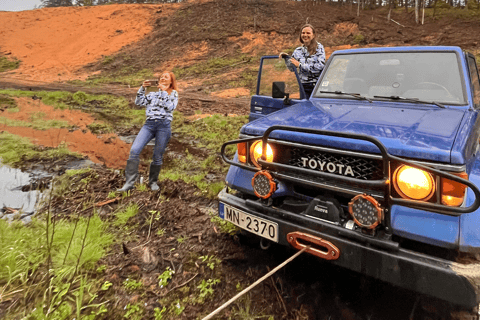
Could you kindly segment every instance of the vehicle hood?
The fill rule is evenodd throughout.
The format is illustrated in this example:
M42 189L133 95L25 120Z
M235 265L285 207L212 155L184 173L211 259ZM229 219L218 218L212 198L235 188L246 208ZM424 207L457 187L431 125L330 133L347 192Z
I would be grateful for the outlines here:
M247 124L242 128L241 133L249 135L263 135L266 129L274 125L280 125L366 135L376 137L385 146L390 154L401 157L447 163L452 163L452 149L465 112L464 110L433 107L401 103L374 102L332 103L313 100L295 105L270 114ZM379 153L378 148L371 143L363 140L355 140L322 135L315 135L299 132L280 131L274 130L269 137L277 139L371 153ZM463 164L465 160L461 156L454 159L453 163Z

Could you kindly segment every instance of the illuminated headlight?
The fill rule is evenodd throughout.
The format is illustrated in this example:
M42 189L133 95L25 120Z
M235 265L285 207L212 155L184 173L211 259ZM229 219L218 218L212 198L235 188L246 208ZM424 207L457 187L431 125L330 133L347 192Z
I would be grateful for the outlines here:
M379 204L373 197L366 195L356 195L349 204L349 211L353 218L356 224L362 227L370 229L374 228L381 222L383 210L381 208Z
M408 166L402 165L395 171L394 176L394 186L396 191L404 198L423 201L426 201L430 199L434 193L435 189L435 185L434 180L431 174L423 170Z
M252 179L252 184L254 191L255 195L260 198L265 199L269 198L276 190L276 184L273 178L268 171L258 171Z
M262 150L263 144L261 140L260 140L253 143L250 149L250 153L251 159L253 163L256 167L261 167L258 163L258 159L262 156ZM266 161L268 162L272 162L273 160L274 155L272 147L268 144L267 143L266 154Z

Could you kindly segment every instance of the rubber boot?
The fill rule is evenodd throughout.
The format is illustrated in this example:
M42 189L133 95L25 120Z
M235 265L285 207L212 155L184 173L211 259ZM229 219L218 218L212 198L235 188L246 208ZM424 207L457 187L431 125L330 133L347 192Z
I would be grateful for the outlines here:
M148 185L152 191L160 190L159 189L159 187L157 183L158 177L161 169L161 165L156 165L152 163L151 163L149 171L149 180Z
M123 187L122 188L117 190L119 192L125 192L134 188L135 181L137 180L138 176L138 174L139 160L127 160L127 164L125 170L126 181Z

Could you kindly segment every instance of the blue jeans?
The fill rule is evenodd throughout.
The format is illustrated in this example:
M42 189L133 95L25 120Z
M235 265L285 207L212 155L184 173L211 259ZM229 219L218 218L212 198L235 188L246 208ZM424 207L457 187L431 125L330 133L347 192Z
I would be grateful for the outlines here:
M158 165L162 165L163 161L163 155L169 141L171 137L171 130L170 121L166 119L148 119L143 126L134 141L131 147L130 151L129 160L140 160L140 154L149 141L155 138L155 146L153 152L153 164Z

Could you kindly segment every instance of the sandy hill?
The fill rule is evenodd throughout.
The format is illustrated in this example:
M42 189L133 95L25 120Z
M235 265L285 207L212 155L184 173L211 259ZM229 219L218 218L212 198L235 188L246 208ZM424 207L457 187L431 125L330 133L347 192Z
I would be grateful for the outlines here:
M127 66L132 73L144 69L157 70L190 68L188 72L182 72L180 77L185 87L205 82L206 77L213 92L219 84L245 77L245 69L255 69L256 63L238 63L263 54L276 54L282 50L293 49L298 43L297 35L302 24L308 22L316 27L320 40L327 49L327 54L338 48L353 46L415 45L457 45L472 51L478 52L480 28L478 21L469 21L446 17L433 19L427 15L424 25L416 25L412 8L407 14L403 8L392 11L391 20L387 21L388 9L361 10L358 17L356 7L301 2L264 0L260 1L215 0L211 1L191 1L178 4L160 4L111 5L90 7L48 8L19 12L0 12L0 54L21 60L20 68L3 76L49 82L82 79L97 73L112 74ZM232 63L210 73L191 67L200 64L205 64L213 59L232 59Z

